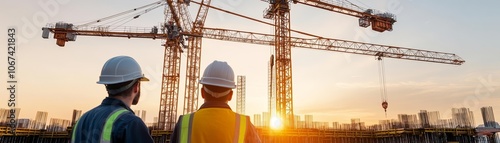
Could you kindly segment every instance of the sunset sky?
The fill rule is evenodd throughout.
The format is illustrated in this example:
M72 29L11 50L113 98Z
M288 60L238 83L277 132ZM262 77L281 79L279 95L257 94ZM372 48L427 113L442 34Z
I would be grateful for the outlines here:
M415 114L421 110L439 111L442 118L450 118L452 107L469 107L474 113L476 125L482 124L480 108L484 106L492 106L497 117L497 122L500 117L500 54L499 40L500 36L499 1L492 0L476 2L461 0L426 1L406 0L381 0L377 1L361 0L350 0L359 6L391 12L397 15L397 21L394 25L393 31L380 33L358 26L358 18L299 4L291 4L291 28L325 37L442 52L455 53L467 61L461 66L395 59L385 59L385 65L389 107L386 118L381 105L381 96L379 88L378 64L374 57L369 56L296 48L292 49L294 113L298 115L314 115L315 121L348 123L353 118L360 118L363 123L374 124L383 119L396 119L398 114ZM18 29L17 69L18 85L17 107L21 108L21 118L34 118L37 111L49 111L49 118L57 118L70 119L73 108L86 111L98 105L106 95L105 87L96 83L102 67L106 60L114 56L125 55L135 58L151 81L142 85L142 96L138 105L131 107L135 110L146 110L148 123L158 116L164 48L161 44L161 40L79 36L75 42L68 42L64 48L57 47L53 38L41 39L41 28L47 23L65 22L79 24L108 16L154 2L154 0L88 0L84 1L70 0L37 0L35 1L4 1L0 7L2 10L0 28L2 28L0 59L0 87L7 87L7 45L7 28L13 26ZM208 64L215 60L227 61L233 68L236 75L246 75L246 114L253 116L267 111L267 96L268 62L272 47L259 45L203 39L201 74ZM272 27L210 9L205 26L215 28L223 28L272 34ZM213 0L211 5L265 21L273 21L262 18L263 12L270 4L259 0ZM123 26L153 27L164 21L163 6L125 24ZM182 114L186 61L186 53L183 53L182 60L178 114ZM7 108L8 90L0 90L0 108ZM194 18L199 5L191 4L191 17ZM235 99L229 103L235 111ZM47 7L44 3L55 3ZM200 95L199 106L203 102Z

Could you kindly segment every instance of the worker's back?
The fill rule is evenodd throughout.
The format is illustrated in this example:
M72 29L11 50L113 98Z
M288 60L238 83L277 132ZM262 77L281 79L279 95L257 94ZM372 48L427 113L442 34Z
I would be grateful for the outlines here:
M222 143L232 143L235 135L235 130L236 114L232 110L224 108L205 108L197 111L194 116L193 121L193 126L191 134L192 138L192 143L215 143L213 142Z
M234 72L230 66L226 62L214 61L207 67L199 84L203 84L201 94L205 101L196 112L180 116L170 139L170 143L260 143L260 139L255 129L248 116L237 114L231 110L230 106L226 103L232 99L233 92L232 91L236 86L234 80Z

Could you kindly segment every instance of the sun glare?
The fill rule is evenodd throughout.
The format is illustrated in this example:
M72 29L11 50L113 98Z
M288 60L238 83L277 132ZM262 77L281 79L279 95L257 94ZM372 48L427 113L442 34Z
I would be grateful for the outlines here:
M277 130L278 130L282 128L282 124L280 118L278 117L273 117L272 116L271 121L270 125L271 123L271 128Z

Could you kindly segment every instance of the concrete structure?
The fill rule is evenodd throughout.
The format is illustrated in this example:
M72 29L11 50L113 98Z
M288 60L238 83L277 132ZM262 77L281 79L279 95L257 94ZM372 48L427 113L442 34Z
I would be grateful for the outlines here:
M481 113L483 120L483 122L485 127L496 127L496 123L497 124L495 120L494 115L493 108L490 106L486 106L488 107L482 107L481 109Z
M49 125L47 127L47 131L50 132L61 132L66 131L67 127L70 126L70 120L60 119L55 118L51 118L50 121Z
M263 112L262 117L262 126L265 127L270 127L271 114L268 112Z
M143 122L146 122L146 110L134 110L135 115L143 120Z
M45 129L47 121L48 113L49 112L37 111L37 113L35 119L35 120L32 125L32 129Z
M25 119L25 118L23 119L18 119L17 122L17 128L22 128L26 129L30 128L31 122L31 120L29 119Z
M454 125L452 126L459 127L473 127L475 126L473 112L471 111L467 108L452 108L452 117Z
M2 109L4 108L0 109L0 125L3 126L10 126L11 122L12 123L18 122L17 121L18 117L19 119L20 108L16 108L12 109L8 108L9 109ZM16 127L17 125L17 123L16 123Z
M263 126L262 125L262 116L259 114L254 114L254 123L253 121L254 126L259 127Z
M304 119L305 117L305 128L313 128L313 115L305 115Z
M71 126L73 126L78 121L81 116L82 112L83 111L79 110L74 109L73 112L73 114L71 120Z

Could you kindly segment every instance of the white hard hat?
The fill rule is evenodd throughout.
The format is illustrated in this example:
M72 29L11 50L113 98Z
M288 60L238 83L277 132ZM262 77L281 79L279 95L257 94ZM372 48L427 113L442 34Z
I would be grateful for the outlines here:
M226 62L222 61L215 61L213 62L207 66L200 81L200 84L216 86L221 87L230 88L234 89L236 87L234 79L234 73L232 69Z
M138 63L132 58L128 56L118 56L110 59L105 63L102 69L101 74L99 77L99 81L96 82L99 84L115 84L133 80L138 79L142 81L149 81L149 79L145 77L144 76L140 67Z

